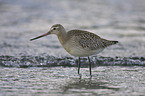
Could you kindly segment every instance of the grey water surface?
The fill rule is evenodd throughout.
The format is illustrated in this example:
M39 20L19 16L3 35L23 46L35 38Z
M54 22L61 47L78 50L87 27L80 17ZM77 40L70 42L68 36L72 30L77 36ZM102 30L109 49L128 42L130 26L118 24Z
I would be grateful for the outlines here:
M0 0L0 96L41 96L109 96L144 96L145 94L145 33L145 0ZM70 55L66 52L60 44L56 36L52 35L33 41L28 41L32 38L47 32L53 24L57 24L58 23L62 24L67 30L76 29L80 29L89 31L94 33L106 39L111 40L115 40L119 41L119 44L111 46L107 48L102 52L91 57L92 61L92 79L89 75L88 62L87 58L81 58L81 72L82 76L77 75L77 58Z

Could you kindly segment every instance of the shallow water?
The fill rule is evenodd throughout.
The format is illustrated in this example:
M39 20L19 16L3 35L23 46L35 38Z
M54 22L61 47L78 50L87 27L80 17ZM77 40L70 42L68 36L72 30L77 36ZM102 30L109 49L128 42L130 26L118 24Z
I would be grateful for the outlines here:
M1 12L0 19L0 34L1 32L0 41L0 55L19 56L30 55L45 56L43 55L62 56L70 56L62 47L58 41L57 37L53 35L45 37L41 39L30 42L29 40L32 38L47 32L52 25L58 23L62 24L67 30L76 29L80 29L87 30L93 32L97 34L103 38L110 40L118 40L120 43L117 45L109 47L98 55L111 57L118 56L126 56L124 57L133 56L145 56L144 48L145 46L145 11L144 0L104 0L100 0L80 1L60 0L62 1L56 0L48 0L50 1L42 0L14 0L12 1L0 0L0 14Z
M145 51L144 53L145 45L145 0L76 0L0 0L0 95L6 95L10 96L17 95L32 95L63 96L61 95L70 96L78 96L82 95L89 96L103 95L108 96L143 96L145 93L145 67ZM45 37L41 39L34 41L28 41L32 38L42 34L48 31L51 26L57 23L62 24L67 30L74 29L80 29L87 30L93 32L106 39L111 40L118 40L119 44L111 46L107 48L96 56L91 56L92 61L92 70L93 76L91 79L89 75L88 62L87 58L81 58L81 71L82 77L80 78L77 74L77 58L69 55L62 47L58 41L57 37L53 35Z
M17 95L33 95L62 96L62 95L67 96L78 96L82 95L89 96L103 95L110 96L122 96L126 95L135 96L143 96L145 91L145 68L143 67L127 67L107 66L109 67L103 66L104 67L99 67L93 68L93 76L91 80L88 73L90 73L89 72L87 68L82 68L81 71L82 75L83 73L81 80L77 74L77 72L76 68L72 67L60 67L42 68L38 68L34 67L30 68L0 68L0 84L1 88L0 93L2 95L12 96Z

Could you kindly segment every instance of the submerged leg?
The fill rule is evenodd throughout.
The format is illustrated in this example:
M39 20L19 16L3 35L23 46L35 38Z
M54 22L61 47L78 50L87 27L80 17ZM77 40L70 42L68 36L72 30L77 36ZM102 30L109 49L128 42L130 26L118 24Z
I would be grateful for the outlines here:
M92 76L91 69L91 61L89 56L88 55L89 64L90 76Z
M80 67L80 56L78 59L78 73L79 75Z

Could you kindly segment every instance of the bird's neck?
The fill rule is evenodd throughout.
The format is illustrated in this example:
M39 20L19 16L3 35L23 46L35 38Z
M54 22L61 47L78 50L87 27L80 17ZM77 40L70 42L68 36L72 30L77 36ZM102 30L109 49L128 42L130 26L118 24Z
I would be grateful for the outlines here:
M66 31L62 31L64 32L60 32L62 33L57 35L57 36L59 40L62 45L66 43L67 41L67 32Z

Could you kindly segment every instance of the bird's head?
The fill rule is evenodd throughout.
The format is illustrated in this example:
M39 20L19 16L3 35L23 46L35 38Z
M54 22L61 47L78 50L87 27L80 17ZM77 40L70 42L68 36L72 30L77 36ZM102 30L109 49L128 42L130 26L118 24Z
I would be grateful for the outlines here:
M63 33L61 32L65 32L65 31L64 27L60 24L56 24L52 26L48 32L37 37L30 39L30 41L43 37L51 34L59 35Z

